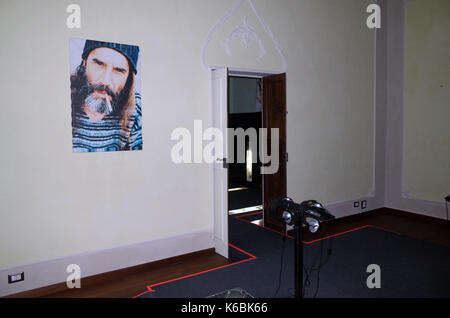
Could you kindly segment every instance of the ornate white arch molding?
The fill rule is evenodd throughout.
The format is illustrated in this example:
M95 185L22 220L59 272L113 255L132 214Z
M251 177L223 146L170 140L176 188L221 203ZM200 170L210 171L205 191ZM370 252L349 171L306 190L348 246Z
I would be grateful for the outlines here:
M201 62L204 68L207 69L211 68L211 65L208 65L206 61L206 54L210 43L220 28L227 23L233 14L237 12L242 7L245 2L247 2L260 23L264 31L274 44L276 50L279 54L282 62L283 71L287 72L287 64L286 59L279 43L273 34L269 26L256 8L252 0L238 0L235 4L213 27L206 38L202 48L201 58ZM240 38L242 47L248 49L253 42L255 42L259 48L259 54L258 59L260 59L267 53L262 42L261 38L253 27L248 23L247 16L242 23L230 32L225 42L225 49L227 54L231 57L232 53L229 45L235 38Z

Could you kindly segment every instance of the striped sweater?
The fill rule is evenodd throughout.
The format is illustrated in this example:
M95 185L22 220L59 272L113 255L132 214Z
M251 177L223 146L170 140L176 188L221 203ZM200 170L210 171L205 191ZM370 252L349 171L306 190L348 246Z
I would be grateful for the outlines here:
M108 115L99 123L92 123L84 112L80 113L74 113L73 123L75 123L72 129L73 153L88 152L104 152L115 151L138 150L142 150L142 120L141 99L140 94L136 94L135 98L136 104L135 114L131 118L131 133L123 134L121 124L121 120L120 116L112 116Z

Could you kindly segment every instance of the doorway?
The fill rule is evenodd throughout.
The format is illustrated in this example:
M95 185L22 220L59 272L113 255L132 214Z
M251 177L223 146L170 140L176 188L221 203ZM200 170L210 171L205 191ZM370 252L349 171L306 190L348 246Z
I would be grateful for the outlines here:
M214 244L216 252L229 259L229 230L228 225L230 210L232 214L243 212L241 208L252 210L262 210L262 218L259 224L265 227L279 231L285 231L285 224L269 213L270 202L274 199L286 196L286 163L287 159L286 146L286 74L267 73L235 70L231 71L227 68L218 68L211 71L212 105L212 126L221 131L223 140L223 152L217 153L212 168L213 209L214 219ZM245 128L255 128L257 132L257 138L262 140L261 145L250 145L245 138L245 144L238 147L245 147L245 159L232 167L229 158L230 153L237 154L234 148L229 149L228 128L240 128L245 132ZM262 135L257 127L262 128L266 133ZM275 128L277 136L271 134ZM248 149L257 149L249 153ZM260 156L261 150L265 157ZM274 163L277 168L273 170ZM257 160L253 161L255 155Z

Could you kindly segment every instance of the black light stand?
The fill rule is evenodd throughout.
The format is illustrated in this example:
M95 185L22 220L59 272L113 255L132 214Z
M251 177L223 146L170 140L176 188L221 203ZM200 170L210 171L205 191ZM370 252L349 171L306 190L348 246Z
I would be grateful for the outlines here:
M450 228L450 225L448 213L448 202L450 202L450 195L449 195L445 197L446 206L446 210L447 226L449 226Z
M294 234L295 246L294 250L295 256L294 254L295 262L295 272L294 276L295 282L295 298L303 298L303 251L302 232L303 217L300 213L300 217L298 221L294 226Z
M295 271L294 275L295 283L295 298L303 298L303 252L302 231L303 225L309 225L309 230L313 232L317 231L320 222L334 219L334 216L329 213L323 206L323 205L314 200L305 201L300 204L295 203L291 198L282 198L278 199L272 200L270 207L270 212L274 217L288 225L294 226L294 241L294 249ZM281 215L279 214L279 210L283 211Z

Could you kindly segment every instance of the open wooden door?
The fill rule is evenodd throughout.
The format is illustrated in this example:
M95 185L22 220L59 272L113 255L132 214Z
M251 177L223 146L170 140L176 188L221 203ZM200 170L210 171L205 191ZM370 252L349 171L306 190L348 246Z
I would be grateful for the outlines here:
M263 194L264 212L263 214L264 226L275 230L284 232L285 228L284 223L280 222L272 217L269 212L269 207L271 200L282 197L286 197L287 190L286 179L286 160L287 162L286 152L286 74L281 74L268 76L263 78L263 128L266 128L268 136L267 141L268 153L269 157L273 151L279 151L279 168L277 172L273 174L263 174ZM271 149L271 128L279 128L279 149Z
M228 152L227 127L228 127L228 68L220 68L212 71L212 126L222 131L223 139L223 154L216 154L215 160L213 164L213 187L214 215L214 243L216 253L227 258L229 257L228 228L228 173L226 159Z

